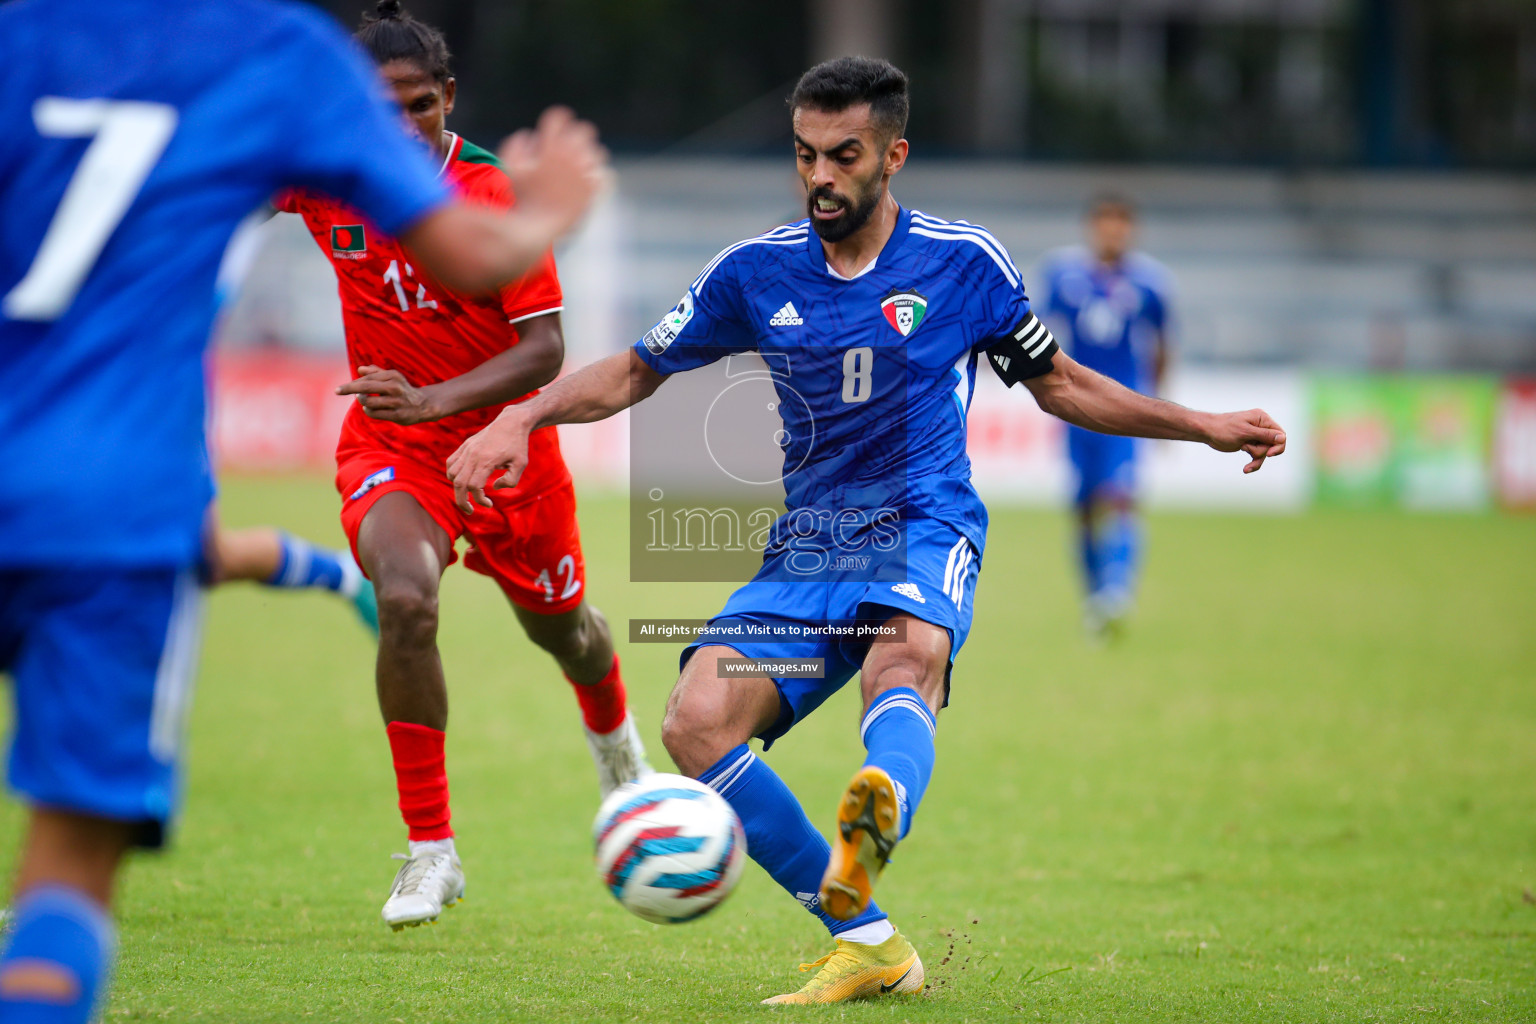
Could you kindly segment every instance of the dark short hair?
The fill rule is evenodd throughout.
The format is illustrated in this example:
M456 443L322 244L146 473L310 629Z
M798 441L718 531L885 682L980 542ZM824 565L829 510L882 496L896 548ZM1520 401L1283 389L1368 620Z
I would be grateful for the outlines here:
M379 66L398 60L409 61L439 82L446 82L452 75L450 65L451 55L443 34L437 29L417 20L402 9L400 0L378 0L373 13L366 15L354 36Z
M1112 210L1131 220L1137 217L1137 208L1135 202L1126 194L1111 190L1101 190L1091 197L1086 208L1086 215L1091 218Z
M887 61L859 56L834 58L817 65L802 75L788 101L791 110L806 109L837 113L859 104L869 103L872 123L886 138L900 138L905 132L909 112L908 79L902 71Z

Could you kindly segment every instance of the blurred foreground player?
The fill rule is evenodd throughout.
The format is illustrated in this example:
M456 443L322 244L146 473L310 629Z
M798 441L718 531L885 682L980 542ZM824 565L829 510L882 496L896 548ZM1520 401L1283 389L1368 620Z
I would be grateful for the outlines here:
M1151 257L1132 249L1136 226L1135 206L1125 197L1106 193L1093 199L1087 215L1088 245L1050 253L1042 263L1043 293L1036 307L1065 349L1077 362L1139 392L1155 395L1161 391L1171 345L1172 291L1168 271ZM1141 549L1141 526L1137 512L1138 454L1144 446L1132 437L1103 434L1068 424L1068 455L1078 478L1075 496L1081 565L1086 593L1085 623L1091 636L1102 636L1117 629L1129 613L1135 594Z
M829 929L835 950L801 969L817 971L803 987L767 1003L826 1003L922 990L925 972L916 950L872 900L872 886L916 814L934 768L936 715L948 699L952 664L968 634L988 517L970 481L964 423L981 354L1007 384L1023 382L1044 410L1095 430L1195 441L1249 455L1248 472L1284 450L1284 434L1264 412L1199 413L1136 394L1067 358L1031 310L1017 269L995 238L980 228L901 208L888 189L906 159L907 79L887 62L844 57L815 67L801 77L791 100L796 155L809 218L728 247L699 274L675 309L629 350L576 372L522 405L511 406L448 461L461 498L489 506L482 488L499 472L501 486L514 485L527 463L531 432L550 424L599 420L652 395L670 375L753 350L774 368L784 432L786 511L771 530L761 568L684 652L662 737L679 770L717 789L745 826L749 855ZM864 705L859 730L868 757L840 796L831 848L777 774L746 745L750 738L775 741L858 673ZM760 663L823 658L823 678L777 677L728 667L735 657ZM899 636L875 644L812 632L851 619L891 624Z
M322 195L292 191L276 199L277 208L300 214L338 275L350 363L360 376L337 390L358 397L344 424L337 451L342 523L359 561L378 589L381 629L375 677L409 843L381 916L394 929L431 922L463 895L465 881L451 826L445 755L448 696L437 644L439 578L456 557L455 541L467 537L466 566L497 581L527 635L556 660L577 695L603 794L649 770L627 700L605 618L585 601L585 576L572 483L552 427L533 435L530 469L516 489L498 493L494 511L466 518L457 508L443 469L448 454L514 400L520 400L554 378L563 362L562 297L552 255L498 293L481 296L451 291L426 274L409 248L373 227L355 208ZM402 12L398 0L384 0L356 36L375 60L409 124L440 167L439 175L465 201L503 210L513 205L508 181L492 155L444 128L457 92L442 34Z
M108 910L119 863L130 846L160 846L179 799L178 761L199 635L201 535L212 491L205 439L205 348L215 310L215 275L236 224L279 188L301 186L327 190L355 204L383 228L402 234L438 276L468 288L493 288L527 270L586 208L601 178L603 157L590 128L557 111L504 149L524 202L511 216L456 203L380 96L376 75L343 35L308 6L249 0L47 0L0 4L0 63L8 69L0 109L0 408L0 666L12 677L14 713L7 779L30 807L17 870L9 939L0 957L0 1019L9 1024L86 1021L105 984L115 940Z
M230 529L222 523L216 504L209 509L203 571L204 584L211 588L242 580L277 589L320 589L332 592L349 602L375 638L378 633L375 592L350 553L323 548L271 525ZM222 315L231 308L260 247L256 229L274 214L265 204L243 222L229 243L220 264L215 286L216 303Z

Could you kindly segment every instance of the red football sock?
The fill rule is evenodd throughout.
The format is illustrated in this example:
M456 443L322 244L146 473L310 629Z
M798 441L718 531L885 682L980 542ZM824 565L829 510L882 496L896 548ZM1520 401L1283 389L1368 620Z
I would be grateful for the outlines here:
M618 728L623 722L627 709L626 691L620 674L619 658L615 655L612 667L606 676L596 684L584 685L567 678L576 693L585 725L595 733L608 733Z
M408 838L413 841L428 841L453 837L450 825L449 793L444 754L445 733L419 724L391 721L386 728L393 758L402 817L408 827Z

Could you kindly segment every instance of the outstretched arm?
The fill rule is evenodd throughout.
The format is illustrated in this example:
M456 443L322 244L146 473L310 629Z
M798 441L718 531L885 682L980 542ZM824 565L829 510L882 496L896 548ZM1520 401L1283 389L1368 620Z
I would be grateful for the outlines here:
M564 343L559 314L553 313L526 320L518 326L518 343L461 375L433 384L416 387L398 371L371 365L357 367L358 377L335 389L338 395L356 395L367 416L404 425L434 421L455 414L513 400L547 384L556 377L564 360Z
M501 472L494 486L514 487L527 466L528 438L534 429L557 424L593 422L614 415L651 395L665 379L630 349L590 365L553 384L529 401L507 408L488 426L465 441L449 458L447 467L459 507L467 513L473 512L473 502L489 508L491 503L484 490L492 473Z
M1246 474L1260 469L1265 459L1285 452L1286 434L1268 414L1259 409L1229 413L1205 413L1140 394L1084 367L1061 352L1054 353L1050 372L1024 380L1041 409L1070 423L1102 433L1201 442L1221 452L1245 451L1252 460L1243 468Z

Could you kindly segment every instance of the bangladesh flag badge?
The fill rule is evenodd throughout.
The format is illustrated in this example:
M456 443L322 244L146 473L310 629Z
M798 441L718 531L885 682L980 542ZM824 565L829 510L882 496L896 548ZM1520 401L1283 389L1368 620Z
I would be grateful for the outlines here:
M927 299L915 290L893 291L881 301L882 312L889 324L905 338L917 329L925 317L927 306Z
M334 256L351 259L362 259L366 254L366 241L364 225L359 224L352 225L334 225L331 229L331 248Z

